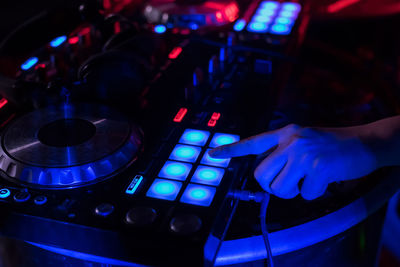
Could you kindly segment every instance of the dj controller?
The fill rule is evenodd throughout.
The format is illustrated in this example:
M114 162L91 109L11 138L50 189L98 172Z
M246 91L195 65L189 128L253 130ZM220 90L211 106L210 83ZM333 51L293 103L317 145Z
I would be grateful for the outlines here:
M22 240L34 245L101 257L139 265L161 265L178 266L215 265L224 240L259 235L258 207L253 204L240 204L230 197L230 192L246 188L255 191L262 191L251 177L259 158L253 156L228 159L212 159L207 152L217 146L228 144L286 123L277 121L275 108L290 75L309 22L309 5L308 1L230 0L152 0L147 1L105 0L83 2L77 10L64 10L62 16L53 15L38 19L20 30L26 36L33 36L35 24L46 25L48 32L38 34L37 46L0 57L1 86L0 115L1 138L0 157L0 234ZM272 232L295 226L336 210L373 188L375 181L366 183L333 186L324 197L316 201L272 199L268 227ZM60 21L67 16L71 19L60 26ZM10 44L22 37L10 36Z

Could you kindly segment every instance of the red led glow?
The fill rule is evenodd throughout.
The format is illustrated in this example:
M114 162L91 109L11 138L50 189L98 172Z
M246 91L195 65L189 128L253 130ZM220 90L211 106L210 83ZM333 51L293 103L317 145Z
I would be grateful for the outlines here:
M90 34L91 30L90 27L86 27L82 29L81 28L80 33L83 37L84 36L88 34Z
M121 32L121 25L119 21L116 21L114 24L114 33L117 34Z
M77 44L79 41L79 37L78 36L74 36L74 37L69 38L68 42L71 44Z
M106 10L110 9L112 6L110 0L103 0L103 8Z
M219 119L220 119L221 115L221 114L222 113L214 112L211 117L210 120L209 120L207 125L210 127L214 127Z
M8 100L4 98L3 97L0 101L0 109L4 107L8 102Z
M176 115L175 116L173 120L175 122L181 122L187 113L188 109L186 108L180 108L180 109Z
M180 55L182 51L182 47L178 47L180 46L176 47L170 52L168 56L170 60L171 59L175 59Z
M359 2L361 0L339 0L331 4L327 7L327 12L330 13L334 13L339 11L349 6Z
M232 22L238 18L238 14L239 10L237 5L235 4L237 3L233 3L229 5L225 8L225 14L229 21L230 22Z
M44 69L45 67L46 69L46 65L43 63L39 63L41 64L37 64L35 67L35 71L36 70L40 68Z
M222 13L219 11L218 10L215 14L217 21L222 23L224 21Z

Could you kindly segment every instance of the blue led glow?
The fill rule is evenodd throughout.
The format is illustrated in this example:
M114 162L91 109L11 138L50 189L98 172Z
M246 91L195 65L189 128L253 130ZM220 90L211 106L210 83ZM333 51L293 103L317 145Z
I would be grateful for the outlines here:
M166 30L166 26L162 25L156 25L154 28L154 32L160 34L164 33Z
M133 195L139 186L143 179L143 176L139 175L136 175L133 179L130 184L126 190L126 193L132 195Z
M275 15L276 13L276 11L275 10L265 9L259 9L256 14L257 15L265 16L266 17L270 17Z
M220 133L216 133L213 137L210 144L210 148L211 146L212 148L220 146L229 144L234 143L240 140L240 137L237 135Z
M200 146L204 146L207 142L211 132L198 130L190 129L186 129L181 137L179 141L179 143L194 145Z
M272 9L277 9L279 7L279 3L275 1L263 1L260 6L261 8Z
M216 190L216 188L208 186L199 185L193 184L189 184L183 194L180 200L181 202L196 205L202 206L206 206L206 207L210 206L214 197Z
M297 13L290 11L286 11L282 10L279 14L279 16L284 17L290 18L294 18L297 17Z
M228 166L231 159L230 158L226 159L220 159L209 157L211 156L207 153L212 149L208 149L204 155L200 163L206 165L221 167L226 167Z
M282 35L286 35L290 33L291 31L291 27L289 25L279 24L274 24L271 28L270 32L273 34Z
M23 70L27 70L29 69L38 63L38 61L39 61L37 57L32 57L30 58L21 65L21 69Z
M177 144L179 145L176 145L169 158L170 159L175 160L188 162L192 162L192 163L196 161L201 151L201 149L202 148L193 146L183 145Z
M300 11L301 7L301 5L297 3L283 3L282 5L282 9L286 11L298 11L296 12Z
M191 23L189 26L190 29L192 30L196 30L200 27L195 23Z
M161 179L155 179L155 180L151 186L146 194L146 196L154 198L162 199L171 201L175 200L178 194L181 187L182 187L182 183L180 182Z
M268 24L264 23L256 22L252 22L248 24L247 29L247 30L251 32L262 33L266 33L268 29Z
M3 189L0 189L0 198L3 199L8 197L8 195L9 197L11 193L9 189L5 188L1 188Z
M234 30L238 32L243 30L244 29L246 25L246 21L242 19L238 19L240 20L237 20L233 27Z
M191 182L203 184L207 185L218 186L220 183L224 175L225 171L224 169L200 165L195 172L191 180Z
M186 179L191 169L192 165L188 163L177 162L173 161L167 161L161 170L159 174L159 177L166 178L183 181Z
M265 23L271 22L272 18L272 17L269 16L257 15L253 17L252 20L252 21L256 22Z
M285 17L278 17L275 21L275 23L280 24L284 24L288 25L293 23L294 21L292 19Z
M67 36L61 36L57 37L50 42L50 46L54 48L58 47L59 46L64 43L67 39Z

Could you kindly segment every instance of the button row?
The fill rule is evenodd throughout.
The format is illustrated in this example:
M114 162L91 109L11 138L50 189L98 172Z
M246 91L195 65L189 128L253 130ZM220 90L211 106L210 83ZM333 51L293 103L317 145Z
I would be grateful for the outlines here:
M15 193L13 198L15 202L21 203L24 202L28 201L31 197L31 195L29 192L25 191L20 191L16 193ZM34 203L37 205L42 205L46 203L47 201L47 197L42 195L41 195L34 197ZM0 191L0 199L4 199L8 198L11 194L11 192L9 189L5 188L1 188Z

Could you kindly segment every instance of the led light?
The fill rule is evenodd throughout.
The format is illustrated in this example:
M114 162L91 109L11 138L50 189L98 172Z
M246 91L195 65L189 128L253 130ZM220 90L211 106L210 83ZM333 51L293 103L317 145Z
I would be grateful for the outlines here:
M166 30L166 26L162 25L156 25L154 28L154 32L160 34L164 33Z
M253 17L252 20L254 22L266 23L271 22L272 18L268 16L258 15L257 15Z
M291 3L287 2L289 3L283 3L282 5L282 9L286 11L295 11L299 12L301 9L301 5L297 3Z
M185 116L188 110L187 108L180 108L180 110L178 112L175 116L173 120L175 122L181 122Z
M233 27L234 30L238 32L243 30L244 29L246 25L246 21L242 19L238 19L240 20L237 20Z
M130 184L126 190L126 193L129 194L133 195L139 186L143 179L143 176L139 175L136 175L133 179Z
M189 184L183 194L180 200L181 202L195 205L204 206L208 207L211 204L215 194L216 190L216 188L208 186L199 185L193 184Z
M220 133L216 133L213 137L210 144L210 147L216 147L229 144L234 143L240 140L240 137L237 135L228 134Z
M178 47L180 46L176 47L172 50L171 51L168 56L170 60L171 59L175 59L180 55L182 51L182 47Z
M161 179L155 179L155 180L151 186L146 194L146 196L154 198L162 199L171 201L175 200L178 194L181 187L182 187L182 183L180 182Z
M9 101L5 98L2 98L0 101L0 109L4 107L8 102Z
M231 159L230 158L226 159L223 159L213 158L207 153L212 149L208 149L205 153L200 163L204 165L207 165L221 167L226 167L228 166Z
M279 14L279 16L283 17L292 18L297 17L297 14L294 12L290 11L286 11L282 10Z
M1 188L3 189L0 189L0 198L1 198L3 199L8 197L8 195L9 197L11 193L9 189L5 188Z
M204 146L207 142L211 132L198 130L190 129L186 129L181 137L179 141L179 143L195 145L202 146Z
M200 165L195 172L191 180L191 182L203 184L208 185L217 186L219 185L221 181L225 171L224 169Z
M32 57L30 58L21 65L21 69L23 70L27 70L31 68L39 62L37 61L39 61L37 57Z
M282 35L286 35L290 33L291 31L291 27L287 25L281 24L274 24L271 28L270 32L273 34Z
M192 162L192 163L196 161L201 151L201 149L202 148L193 146L183 145L177 144L179 145L176 145L169 158L170 159L175 160L188 162Z
M67 39L67 36L61 36L57 37L50 42L50 46L54 48L58 47L59 46L64 43Z
M275 21L275 23L279 24L283 24L288 25L293 23L293 20L289 18L285 17L278 17Z
M72 37L68 40L69 44L74 45L72 44L77 44L79 41L79 37L77 36L73 36L75 37Z
M276 13L276 11L275 10L265 9L259 9L256 14L257 15L268 17L274 16Z
M260 6L262 8L273 9L277 9L279 7L279 3L275 1L263 1Z
M266 33L268 29L268 24L264 23L256 22L252 22L247 26L247 30L251 32L262 33Z
M191 169L192 165L187 163L183 163L174 161L167 161L161 170L159 174L159 177L166 178L183 181L186 179Z

